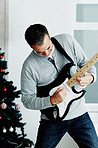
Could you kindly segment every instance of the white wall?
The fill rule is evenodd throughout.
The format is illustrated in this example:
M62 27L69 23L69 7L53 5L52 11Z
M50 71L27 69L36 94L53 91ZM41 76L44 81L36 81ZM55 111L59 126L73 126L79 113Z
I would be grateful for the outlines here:
M73 0L9 0L9 58L8 64L9 66L9 80L13 81L15 86L17 86L17 89L20 89L20 76L22 64L25 59L31 51L31 49L27 44L24 38L24 33L26 29L30 24L39 23L46 25L51 35L55 35L59 33L68 33L72 35L73 35L73 33L75 22L75 4ZM34 141L35 142L37 131L38 125L38 121L40 118L40 112L38 111L34 111L28 110L24 108L20 100L18 98L16 102L20 104L21 108L20 110L23 115L23 120L27 123L25 127L25 133L27 133L28 137ZM61 143L59 144L58 148L63 148L65 144L67 148L77 148L77 146L67 134L63 139Z

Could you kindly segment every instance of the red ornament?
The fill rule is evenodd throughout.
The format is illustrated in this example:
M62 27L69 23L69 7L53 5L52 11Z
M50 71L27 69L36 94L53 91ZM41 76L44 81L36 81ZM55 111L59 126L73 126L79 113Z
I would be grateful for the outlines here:
M2 67L0 71L3 72L3 71Z
M2 119L1 115L0 118L1 119Z
M4 58L3 57L2 53L0 56L0 59Z
M7 89L6 86L5 88L4 86L3 91L5 91L6 93Z

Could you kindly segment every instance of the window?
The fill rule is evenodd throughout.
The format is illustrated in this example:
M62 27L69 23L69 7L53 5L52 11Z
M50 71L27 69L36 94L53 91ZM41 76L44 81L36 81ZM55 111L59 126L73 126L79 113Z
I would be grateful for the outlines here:
M77 10L76 18L77 22L98 22L98 14L97 16L98 12L98 4L77 4L76 10L77 8L76 12Z
M96 2L92 1L92 2L88 0L88 2L82 1L77 1L76 6L76 25L74 31L74 36L76 39L80 44L83 49L90 60L98 51L98 14L98 2ZM90 85L86 88L87 92L85 96L86 98L86 103L98 103L98 80L92 85L94 86ZM98 76L98 61L95 65L97 69L97 78Z

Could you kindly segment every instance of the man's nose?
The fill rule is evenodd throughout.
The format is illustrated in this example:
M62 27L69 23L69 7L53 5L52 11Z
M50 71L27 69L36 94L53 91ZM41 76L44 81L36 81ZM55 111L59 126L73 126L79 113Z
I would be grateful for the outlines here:
M44 52L44 56L48 56L49 55L49 51L48 50Z

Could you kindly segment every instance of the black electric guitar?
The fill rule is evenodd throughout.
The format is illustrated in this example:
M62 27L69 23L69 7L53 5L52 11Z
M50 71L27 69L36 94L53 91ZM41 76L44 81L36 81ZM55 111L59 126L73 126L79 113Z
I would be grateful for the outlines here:
M61 119L63 119L68 112L69 110L69 108L72 102L76 100L81 98L84 94L84 92L82 91L78 92L74 92L72 89L76 82L76 77L79 76L77 77L81 77L95 64L98 60L98 53L96 53L80 70L74 75L69 79L68 78L66 72L72 65L71 64L71 63L66 64L65 66L61 71L56 79L51 83L47 85L41 87L37 89L39 95L41 98L41 93L43 98L43 93L45 97L46 96L50 96L48 95L52 96L58 88L64 87L66 91L66 95L63 101L63 102L60 103L56 105L57 112L56 116L54 112L56 110L52 110L52 111L48 109L46 109L46 115L52 112L53 115L56 120L56 118ZM42 110L43 114L45 110ZM52 118L52 116L49 117Z

